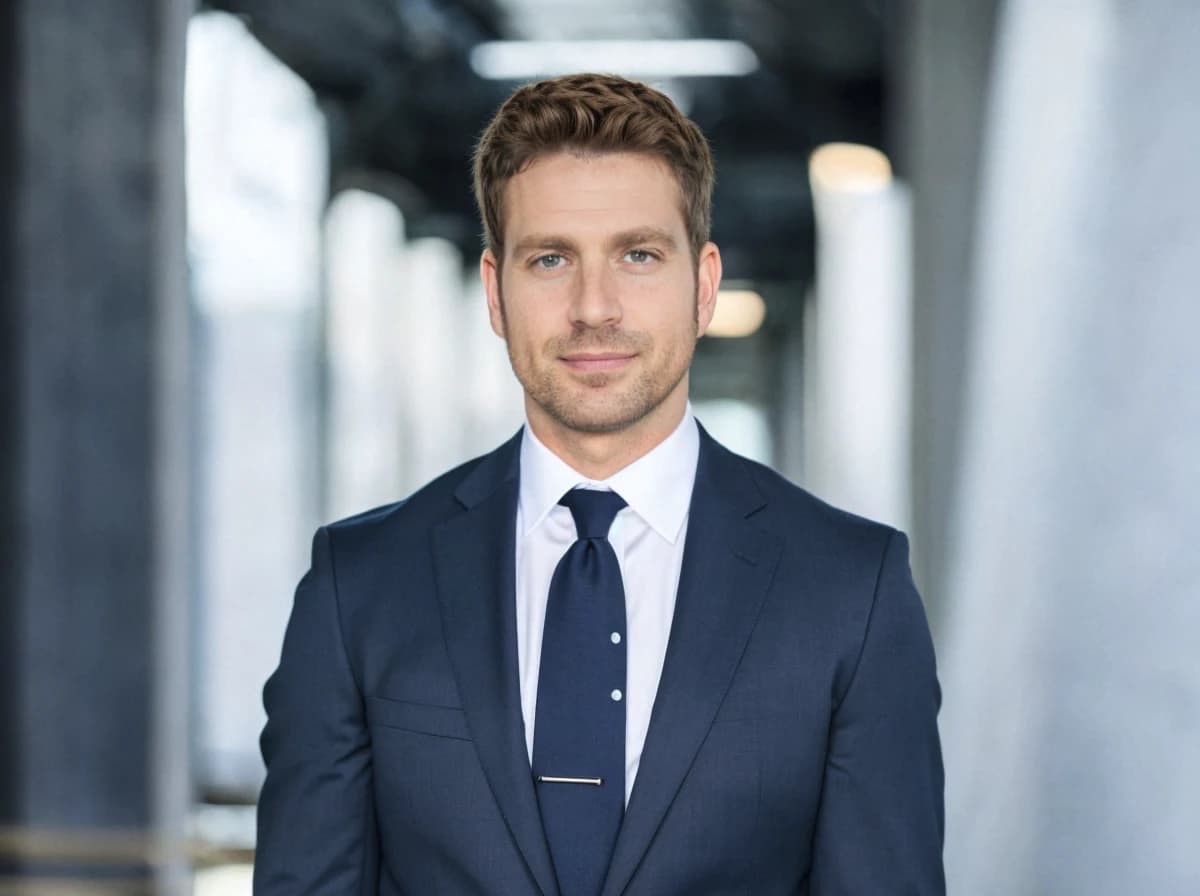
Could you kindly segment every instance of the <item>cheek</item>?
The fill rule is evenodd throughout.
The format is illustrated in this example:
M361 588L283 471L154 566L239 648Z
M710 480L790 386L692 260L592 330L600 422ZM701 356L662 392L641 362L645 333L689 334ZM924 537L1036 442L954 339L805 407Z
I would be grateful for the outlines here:
M546 284L526 284L520 291L505 292L505 312L510 331L516 330L521 339L538 342L569 332L571 328L569 313L569 299L564 296L562 287Z
M625 322L632 329L642 329L665 336L674 336L678 334L688 334L694 329L697 305L694 290L688 286L677 286L669 291L660 291L645 296L643 301L633 301L626 306Z
M505 305L506 338L511 347L526 353L535 354L540 353L540 347L553 337L559 335L559 330L553 326L549 313L538 313L538 309L526 299L522 304L510 303Z

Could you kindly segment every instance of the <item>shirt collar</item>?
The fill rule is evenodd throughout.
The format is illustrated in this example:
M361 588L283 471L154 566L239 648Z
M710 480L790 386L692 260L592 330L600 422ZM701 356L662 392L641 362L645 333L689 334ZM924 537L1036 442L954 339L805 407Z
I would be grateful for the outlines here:
M527 423L524 429L520 452L520 479L519 502L522 536L528 535L549 513L568 490L579 486L604 487L617 492L634 512L671 545L677 542L689 509L698 460L699 446L698 429L689 403L678 426L666 439L649 452L603 481L590 480L575 470L542 443Z

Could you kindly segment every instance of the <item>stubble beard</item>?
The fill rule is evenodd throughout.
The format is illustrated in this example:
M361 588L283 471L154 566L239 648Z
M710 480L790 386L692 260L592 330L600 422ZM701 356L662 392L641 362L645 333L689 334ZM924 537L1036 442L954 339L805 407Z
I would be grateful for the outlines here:
M694 353L699 323L694 315L690 334L666 347L666 353L649 367L643 367L630 382L604 394L605 389L621 374L598 372L572 377L561 366L559 357L580 352L609 352L638 355L643 362L651 359L654 342L647 334L629 332L615 328L578 330L569 336L555 338L542 347L540 359L531 351L518 354L511 340L506 340L506 347L514 373L530 399L558 425L580 434L602 434L619 432L635 425L659 408L675 390L688 372ZM500 309L507 333L508 322L501 296Z

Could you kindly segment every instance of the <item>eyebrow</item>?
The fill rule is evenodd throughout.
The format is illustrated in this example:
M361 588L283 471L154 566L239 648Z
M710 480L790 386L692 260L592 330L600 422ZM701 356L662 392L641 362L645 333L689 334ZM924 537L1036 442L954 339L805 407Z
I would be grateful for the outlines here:
M562 237L549 235L531 234L514 244L511 251L515 255L534 250L547 250L557 252L569 252L575 249L575 244L571 241Z
M615 234L608 242L610 250L625 249L647 243L658 243L670 252L677 248L677 241L668 231L653 227L641 227ZM528 251L541 250L556 252L575 252L578 246L571 240L563 237L546 234L531 234L518 241L512 248L512 255L518 255Z
M669 251L673 250L678 247L675 238L668 232L659 228L651 227L642 227L617 234L609 243L614 248L626 249L638 245L648 243L655 243L659 244Z

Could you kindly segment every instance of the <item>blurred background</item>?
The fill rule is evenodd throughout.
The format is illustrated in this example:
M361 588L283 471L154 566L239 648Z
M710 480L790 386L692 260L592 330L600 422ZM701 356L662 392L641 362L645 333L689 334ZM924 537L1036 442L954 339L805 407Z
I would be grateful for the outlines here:
M519 82L575 69L614 71L658 84L708 133L718 164L714 233L727 267L717 324L697 349L692 397L697 416L728 445L772 465L822 497L911 532L915 566L940 655L949 891L964 895L1200 894L1200 111L1200 4L1185 0L667 0L290 0L10 1L0 6L0 803L0 894L249 894L263 681L276 662L289 606L317 524L401 497L436 473L496 445L522 423L521 394L487 322L476 268L481 236L470 194L469 151L492 111Z

